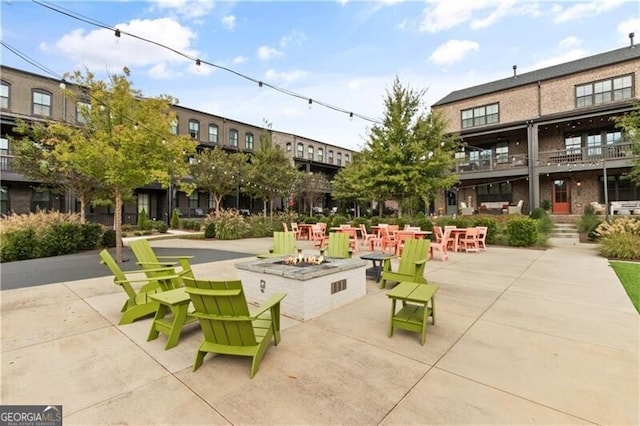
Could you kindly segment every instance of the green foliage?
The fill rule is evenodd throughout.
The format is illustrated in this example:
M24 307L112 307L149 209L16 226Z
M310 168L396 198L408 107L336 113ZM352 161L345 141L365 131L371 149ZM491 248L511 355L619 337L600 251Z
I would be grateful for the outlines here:
M172 213L171 221L171 228L174 229L179 229L180 227L179 211L178 209L174 209Z
M624 115L615 117L613 119L617 127L621 127L623 130L625 135L625 139L632 143L631 152L635 157L631 171L626 174L627 178L628 178L637 185L640 186L640 102L636 101L632 110Z
M168 226L164 221L154 220L156 221L152 221L152 229L155 229L157 232L162 233L166 233L168 230Z
M86 223L81 225L82 235L82 239L78 247L79 250L92 250L98 248L100 245L104 229L102 225L97 223Z
M204 149L196 154L194 161L190 167L190 172L196 186L201 190L207 192L214 197L217 211L219 211L222 200L225 196L235 193L236 190L248 173L247 155L241 152L229 152L221 148L215 147L211 149Z
M545 212L550 210L551 208L551 204L550 200L546 199L543 199L541 202L541 207Z
M485 238L486 244L496 244L496 238L498 234L498 222L494 218L487 216L477 215L473 217L473 222L474 226L487 226L487 234Z
M199 221L191 219L183 219L181 222L181 228L187 230L200 231L202 225Z
M628 262L610 262L610 264L614 270L624 288L639 314L640 312L640 264Z
M259 215L254 215L245 218L248 225L249 231L248 236L253 238L272 237L275 230L281 226L281 222L275 220L270 217L266 217Z
M608 222L602 222L595 230L593 234L599 238L599 244L598 249L602 255L611 258L631 260L640 260L640 219L625 217L612 219Z
M137 229L141 231L148 230L152 229L152 224L148 217L147 212L143 208L138 214L138 218Z
M3 262L8 262L39 257L39 247L36 236L36 231L32 228L25 228L23 229L17 229L3 234L1 243L0 244L0 260Z
M102 240L101 245L104 247L115 247L116 245L116 234L115 230L110 229L110 230L105 231L102 237Z
M215 223L216 235L217 240L232 240L244 238L249 234L250 228L245 218L237 211L232 209L233 210L220 210L219 212L215 212L206 219L206 222L211 222Z
M39 237L40 255L43 257L71 254L78 251L83 239L82 227L78 224L67 222L60 222L54 224Z
M216 234L215 229L215 223L211 222L207 222L209 223L205 223L205 226L204 237L209 239L214 238L215 238Z
M599 240L598 249L601 255L611 259L632 260L640 260L640 236L629 233L613 233Z
M511 246L522 247L531 246L535 244L538 238L538 227L535 220L528 218L516 218L508 221L507 226L508 244Z
M534 208L530 215L530 218L535 219L539 219L548 216L546 210L542 208Z
M598 226L602 223L603 219L595 214L595 210L592 205L588 205L585 209L583 214L578 220L576 224L578 231L582 233L586 233L588 238L592 240L598 239L594 232Z

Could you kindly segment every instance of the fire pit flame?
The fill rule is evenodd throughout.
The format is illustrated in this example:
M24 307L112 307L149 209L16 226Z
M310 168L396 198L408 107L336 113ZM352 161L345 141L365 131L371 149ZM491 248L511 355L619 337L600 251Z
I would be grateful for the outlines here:
M320 255L321 256L304 256L300 254L296 257L290 257L284 260L283 263L289 265L298 265L302 264L311 265L319 265L325 262L324 256Z

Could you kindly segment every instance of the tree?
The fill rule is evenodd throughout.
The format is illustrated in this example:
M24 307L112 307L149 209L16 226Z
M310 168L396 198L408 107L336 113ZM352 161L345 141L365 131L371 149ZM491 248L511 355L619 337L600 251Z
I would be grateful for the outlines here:
M457 143L455 137L445 135L445 123L439 115L423 111L422 99L427 90L415 90L403 87L396 76L391 91L387 91L385 102L386 112L381 124L377 124L372 127L369 141L365 147L367 158L364 168L368 188L376 199L397 201L402 216L401 202L403 198L416 196L424 198L435 191L450 187L457 181L457 177L451 172L453 165L455 148Z
M283 151L278 147L273 144L270 131L261 136L261 142L259 147L250 158L249 178L243 187L245 191L263 200L264 205L263 209L265 217L268 203L270 216L272 216L275 199L279 197L288 197L295 189L296 184L299 178L299 174L297 170L286 157ZM268 123L267 127L271 128Z
M339 170L331 183L332 189L331 194L333 199L351 203L360 203L372 201L375 197L375 192L368 184L365 174L365 169L368 151L364 151L360 153L354 153L352 162L345 167Z
M216 202L216 212L219 212L221 203L223 198L237 190L248 170L247 156L243 153L239 152L230 153L221 148L215 147L212 149L206 149L196 154L194 161L190 168L194 184L200 189L207 191L213 196Z
M84 127L87 137L91 142L88 146L86 165L94 178L99 179L105 192L114 203L114 228L116 232L116 259L122 261L122 209L124 201L132 197L136 188L156 182L164 187L168 186L172 178L185 176L188 171L187 158L195 152L195 142L188 138L171 134L169 124L175 120L175 116L171 109L172 100L169 96L145 97L138 91L134 90L129 78L129 71L125 68L122 74L110 76L108 82L95 80L93 74L76 72L69 76L68 80L74 82L84 88L91 98L91 103ZM179 180L178 185L184 184Z
M632 143L632 153L636 156L633 167L626 175L628 178L638 186L640 186L640 104L636 104L634 110L621 116L615 117L613 119L617 126L621 127L624 130L625 138Z
M330 184L326 177L323 173L302 173L298 182L298 188L301 197L309 207L310 215L313 215L313 206L325 197L323 196L331 190Z
M80 127L69 126L61 123L39 123L29 124L23 121L18 121L15 131L23 137L15 143L15 156L14 163L17 169L28 178L42 182L59 194L72 196L80 200L80 211L81 223L85 223L87 203L100 187L100 181L92 176L88 166L87 157L91 154L90 141Z

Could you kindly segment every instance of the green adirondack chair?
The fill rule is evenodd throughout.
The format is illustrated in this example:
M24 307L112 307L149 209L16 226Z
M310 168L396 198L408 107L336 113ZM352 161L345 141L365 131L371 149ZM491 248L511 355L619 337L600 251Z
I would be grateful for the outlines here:
M231 355L248 356L253 358L249 377L253 378L257 371L264 354L269 346L271 336L277 346L280 340L280 302L287 295L283 293L274 294L257 310L250 314L240 280L221 281L198 280L185 277L185 290L190 296L195 309L194 316L199 318L204 337L195 357L193 371L197 370L202 364L206 353L214 353Z
M150 278L135 279L127 278L127 274L138 274L147 273L147 271L140 270L132 271L122 271L118 264L106 249L99 253L101 259L100 263L104 264L114 276L114 283L122 288L128 297L121 310L122 314L119 325L129 324L138 319L155 314L159 303L154 301L148 296L162 291L159 283L163 281L169 281L176 278L173 268L158 268L153 272L157 272L157 276ZM135 290L132 284L140 282L146 283L137 291Z
M140 239L129 242L129 247L134 254L137 260L137 264L141 266L146 272L148 277L154 277L162 273L155 270L159 268L168 267L176 268L179 264L181 269L175 271L176 278L171 281L162 280L160 283L165 291L184 286L182 279L184 277L194 277L189 260L194 256L157 256L146 239Z
M295 232L283 232L277 231L273 233L273 243L272 247L268 253L263 253L256 256L259 258L268 258L292 256L301 252L301 249L297 248L295 244Z
M428 283L424 277L424 271L428 256L430 239L408 239L405 243L399 263L398 270L394 272L391 269L391 258L385 259L382 272L380 288L386 288L386 281L399 282L404 281L418 283Z
M328 239L328 244L327 248L320 250L320 254L326 257L335 258L352 258L352 250L350 247L349 234L340 232L330 232Z

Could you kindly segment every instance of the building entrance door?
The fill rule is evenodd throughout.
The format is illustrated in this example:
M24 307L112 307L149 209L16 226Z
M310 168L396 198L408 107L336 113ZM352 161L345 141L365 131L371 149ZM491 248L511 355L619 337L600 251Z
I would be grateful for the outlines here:
M552 212L555 214L566 214L570 213L570 201L569 186L567 181L562 179L557 179L553 181L553 197Z

